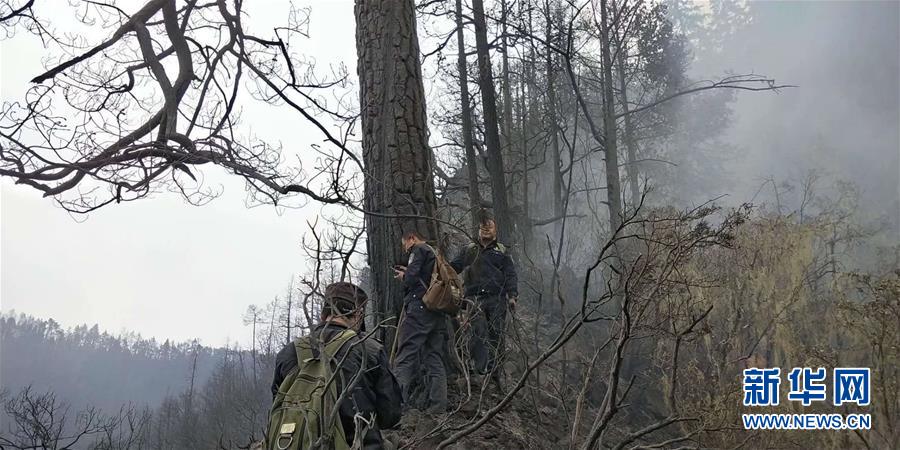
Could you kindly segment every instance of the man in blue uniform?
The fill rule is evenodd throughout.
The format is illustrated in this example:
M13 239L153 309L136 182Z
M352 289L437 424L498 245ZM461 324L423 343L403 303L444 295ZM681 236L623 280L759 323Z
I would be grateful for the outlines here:
M442 357L443 344L446 339L446 314L426 309L422 299L430 283L436 260L435 252L418 232L411 231L404 234L402 238L403 249L409 254L407 265L395 267L395 277L403 283L404 294L403 313L399 326L396 358L394 362L395 373L401 388L405 408L415 408L430 412L444 412L447 407L447 376Z
M503 336L505 328L507 309L515 307L518 295L516 270L507 248L497 241L496 224L493 219L486 219L481 222L479 233L479 243L466 246L451 263L454 270L463 274L465 289L465 297L474 305L475 311L469 311L472 334L470 342L470 351L476 371L480 374L493 373L497 366L498 357L503 351Z

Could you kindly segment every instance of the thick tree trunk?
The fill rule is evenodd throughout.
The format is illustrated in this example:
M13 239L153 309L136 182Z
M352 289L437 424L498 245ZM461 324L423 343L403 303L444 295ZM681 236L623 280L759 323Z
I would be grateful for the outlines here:
M480 220L481 200L478 182L478 169L477 158L472 139L472 120L471 107L469 98L467 62L466 58L462 6L462 0L456 0L456 14L458 57L458 67L460 88L461 116L464 150L465 149L468 180L468 189L473 233L477 232Z
M373 291L370 296L375 302L376 323L398 317L402 302L401 285L393 278L392 265L405 261L400 245L400 237L407 230L417 230L428 239L437 239L436 205L432 167L433 158L428 142L424 91L422 79L413 0L357 0L355 7L363 155L368 260L372 275ZM393 333L383 332L382 337L387 346L392 345Z
M488 45L483 0L473 0L472 4L475 29L479 71L479 83L482 97L485 141L487 156L487 168L491 179L493 208L498 227L499 238L508 241L513 239L513 224L509 208L504 166L499 137L496 98Z

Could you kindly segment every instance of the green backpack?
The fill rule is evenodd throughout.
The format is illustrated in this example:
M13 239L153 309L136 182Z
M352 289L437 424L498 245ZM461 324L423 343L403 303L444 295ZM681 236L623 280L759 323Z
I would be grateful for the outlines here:
M297 367L290 372L281 384L275 398L270 413L264 449L271 450L330 449L339 450L350 449L339 415L335 410L338 394L333 376L334 370L332 360L341 347L357 334L353 331L348 329L336 336L324 346L325 357L311 345L311 337L307 336L294 341L298 362Z

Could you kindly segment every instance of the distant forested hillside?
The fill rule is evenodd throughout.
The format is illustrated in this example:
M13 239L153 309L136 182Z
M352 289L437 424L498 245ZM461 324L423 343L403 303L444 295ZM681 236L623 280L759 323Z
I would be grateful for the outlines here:
M23 448L123 449L169 449L245 447L259 438L271 397L267 381L273 369L271 352L262 355L238 349L204 347L196 341L179 343L159 342L131 333L113 335L85 325L64 329L55 321L11 312L0 316L0 447ZM49 430L47 442L29 432L38 428Z
M22 314L8 313L0 316L0 376L2 387L14 392L30 384L37 391L50 390L76 407L91 405L107 410L118 410L122 404L130 402L139 405L158 406L167 395L177 394L190 387L192 375L197 385L208 379L213 371L223 360L225 350L206 347L194 342L173 343L168 340L162 343L131 333L113 335L99 329L98 325L82 325L65 329L52 319L41 319Z

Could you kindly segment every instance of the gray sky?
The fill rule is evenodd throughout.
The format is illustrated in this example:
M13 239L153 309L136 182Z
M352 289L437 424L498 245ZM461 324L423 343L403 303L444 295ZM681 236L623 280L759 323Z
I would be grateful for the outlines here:
M223 345L228 340L248 341L241 317L249 303L261 304L283 293L290 276L301 271L306 263L299 245L306 221L318 212L318 207L280 211L270 207L246 208L243 183L206 167L207 183L223 185L224 195L204 207L192 207L173 194L160 194L151 199L103 208L80 224L34 190L16 186L4 179L0 193L0 308L54 319L66 326L95 322L112 333L125 329L151 336L180 340L198 337L207 345ZM835 174L859 181L870 201L883 205L883 212L897 215L897 200L900 196L900 143L898 137L898 79L898 4L808 2L781 6L776 3L764 4L756 21L722 57L701 62L712 76L730 69L737 73L758 72L801 87L781 93L740 94L735 105L735 124L725 133L728 141L740 147L743 156L731 162L728 169L736 175L734 192L711 192L709 198L728 193L737 202L748 200L764 176L795 176L821 163ZM312 7L309 47L303 51L317 59L320 67L341 61L355 75L355 43L352 0L307 0L298 4ZM40 49L17 40L2 44L2 100L20 98L25 81L40 71ZM264 112L243 115L254 130L282 140L286 147L305 148L320 137L302 126L299 118ZM266 4L266 11L255 20L280 21L287 10ZM828 143L829 150L816 150L814 142Z
M740 145L742 156L729 167L740 178L735 193L739 201L745 201L759 186L761 177L773 176L777 179L802 177L808 169L823 168L832 176L855 181L862 190L863 202L873 208L872 214L898 214L900 195L900 124L900 2L865 2L834 1L830 2L753 2L754 21L736 35L726 51L702 65L698 70L730 69L737 73L755 72L774 77L778 82L799 86L776 94L741 94L735 107L737 120L725 135L726 140Z

